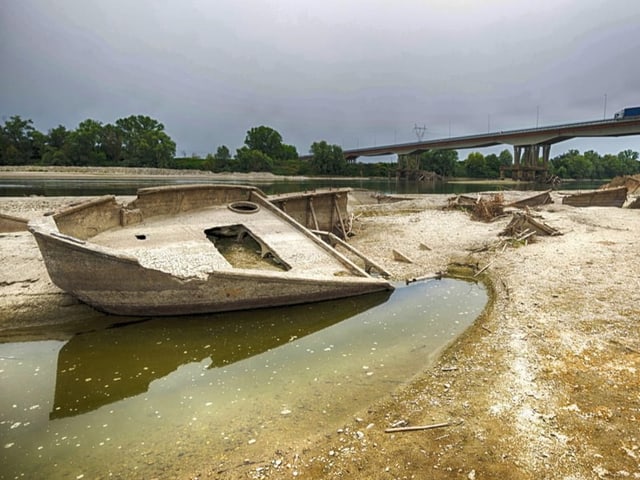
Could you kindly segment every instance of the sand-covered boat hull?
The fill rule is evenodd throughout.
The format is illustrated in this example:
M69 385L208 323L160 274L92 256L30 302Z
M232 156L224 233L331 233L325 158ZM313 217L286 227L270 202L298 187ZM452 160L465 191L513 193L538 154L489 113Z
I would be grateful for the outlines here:
M86 232L101 230L90 223L96 219L113 223L124 216L115 213L115 202L105 200L86 207L86 215L75 206L73 223L68 215L62 215L57 219L72 235L58 231L55 217L31 224L30 229L37 241L50 277L57 286L98 310L119 315L180 315L249 309L306 303L352 296L394 289L386 280L369 275L260 196L253 196L262 211L252 216L233 212L218 206L208 209L195 208L193 214L188 208L182 223L173 223L174 215L164 209L158 220L151 218L133 225L113 226L95 235ZM273 254L287 268L277 271L254 268L235 268L226 262L204 234L207 225L217 225L215 218L220 218L220 225L236 226L240 220L262 245L263 253ZM182 250L175 250L181 240L185 246ZM134 235L145 240L130 240ZM175 188L168 192L175 197Z
M134 260L107 254L75 244L69 240L35 233L41 251L48 253L44 257L48 272L56 284L82 301L104 312L120 315L177 315L239 310L306 303L352 296L390 289L388 283L381 279L363 277L356 280L337 278L333 280L312 278L313 276L285 277L264 272L215 273L204 279L197 278L181 279L164 272L145 268Z

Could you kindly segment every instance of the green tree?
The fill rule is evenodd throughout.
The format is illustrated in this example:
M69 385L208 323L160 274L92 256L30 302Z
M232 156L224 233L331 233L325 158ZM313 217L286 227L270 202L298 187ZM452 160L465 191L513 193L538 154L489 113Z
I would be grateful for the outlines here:
M31 155L29 163L34 164L39 163L46 150L48 136L37 130L34 130L31 134Z
M469 177L476 178L486 178L486 164L484 156L478 152L471 152L465 161L466 172Z
M286 144L282 144L280 155L277 158L284 160L298 160L299 155L295 146Z
M618 156L622 162L630 161L638 161L640 156L638 152L628 149L623 151L619 152Z
M269 127L262 126L252 128L246 133L245 144L249 150L254 150L259 151L273 159L280 156L282 149L282 136L275 130Z
M71 161L68 154L69 144L69 137L70 133L63 124L49 130L45 138L45 143L44 150L40 162L45 165L70 165Z
M81 122L78 126L76 130L70 133L67 140L69 144L69 158L72 165L83 166L104 165L106 157L101 148L102 132L102 123L93 119L88 119Z
M432 171L444 177L448 177L453 175L455 170L456 164L458 160L458 153L454 150L429 150L421 154L419 160L421 169L425 170Z
M252 127L247 133L245 139L245 145L250 150L256 150L263 153L273 160L291 160L298 159L298 153L295 146L284 144L282 137L278 131L266 126Z
M583 156L586 162L590 163L590 178L607 178L606 169L601 156L596 152L592 150L584 152Z
M507 149L503 149L498 156L500 163L501 166L508 166L512 165L513 161L513 156L510 150Z
M572 149L558 156L551 160L552 171L555 175L577 179L584 179L592 177L593 165L590 159L592 156L585 158L578 150Z
M0 130L0 164L11 165L22 165L31 163L34 152L33 137L36 132L31 119L24 120L20 116L16 115L6 120L4 125Z
M601 157L599 162L598 169L601 173L602 176L599 178L612 178L620 174L619 172L622 170L622 165L617 155L607 154Z
M626 150L615 155L607 154L603 156L592 150L587 151L581 155L579 151L572 149L558 156L551 160L552 172L557 175L563 178L585 178L604 179L624 175L632 175L640 173L640 163L638 160L639 153L631 150Z
M592 178L593 172L593 165L590 160L582 155L577 156L572 158L570 162L571 172L571 177L577 179L581 179Z
M620 172L616 175L632 175L640 173L640 168L639 153L628 149L620 152L617 156L619 160L621 167Z
M498 156L494 154L490 154L485 157L485 175L484 173L485 178L498 178L500 174L500 164L501 166L500 160Z
M101 131L101 149L105 156L106 163L110 165L121 165L123 161L123 132L118 126L111 124L106 124Z
M347 163L341 147L337 145L330 145L325 141L321 141L312 143L310 150L313 156L310 162L310 166L312 173L319 174L332 174L336 175L343 174L346 170Z
M580 155L578 150L572 149L562 154L557 156L550 160L550 169L551 173L556 175L562 178L570 178L570 159L574 156Z
M205 160L205 168L206 168L214 172L225 172L232 171L234 162L232 158L228 147L224 145L218 147L215 155L208 154Z
M162 168L169 168L173 166L176 149L176 145L164 131L164 125L148 116L138 115L133 115L126 118L118 119L115 124L122 134L122 156L124 164L128 166L136 166Z
M47 136L46 142L48 147L52 149L57 150L63 149L68 139L70 133L63 124L59 126L49 130Z
M215 159L220 161L223 162L228 162L231 158L231 156L230 151L228 147L224 145L218 147L215 155Z
M261 151L257 150L252 150L245 146L240 148L237 150L236 159L238 163L238 168L243 172L251 172L272 171L273 161L270 157Z

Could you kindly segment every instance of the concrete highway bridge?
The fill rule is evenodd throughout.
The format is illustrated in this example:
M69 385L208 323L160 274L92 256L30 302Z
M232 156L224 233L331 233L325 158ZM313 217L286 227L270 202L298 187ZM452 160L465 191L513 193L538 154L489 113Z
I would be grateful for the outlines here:
M415 155L433 149L449 149L453 150L489 147L503 144L514 146L514 165L504 170L511 171L512 178L525 181L543 180L548 172L551 145L574 138L589 137L614 137L640 135L640 115L631 118L613 119L549 126L527 129L494 132L483 134L422 141L418 142L344 150L345 159L352 161L361 156L376 156L392 154L403 155Z

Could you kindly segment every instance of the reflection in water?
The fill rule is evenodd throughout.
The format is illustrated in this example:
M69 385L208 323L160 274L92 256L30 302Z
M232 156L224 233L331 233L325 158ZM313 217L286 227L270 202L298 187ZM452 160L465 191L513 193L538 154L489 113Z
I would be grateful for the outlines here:
M145 392L153 380L163 377L176 370L182 365L207 359L207 369L225 366L272 349L290 341L301 338L365 311L386 301L392 293L387 291L343 300L322 302L317 304L181 318L163 318L76 335L61 348L58 357L54 403L50 418L54 419L85 413L110 403Z
M390 393L431 363L439 350L477 318L487 299L483 287L449 279L400 287L389 293L313 305L196 317L148 320L144 322L78 334L66 342L54 340L0 343L0 478L92 479L97 478L193 478L204 471L233 469L247 460L258 464L273 457L275 450L303 444L315 435L336 430L355 413ZM110 317L98 315L101 323Z

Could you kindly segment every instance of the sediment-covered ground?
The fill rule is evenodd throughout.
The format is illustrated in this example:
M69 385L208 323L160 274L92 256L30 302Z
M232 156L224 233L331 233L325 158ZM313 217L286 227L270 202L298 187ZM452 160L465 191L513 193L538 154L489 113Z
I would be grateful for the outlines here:
M446 350L435 365L427 366L415 379L364 411L353 411L353 418L337 431L321 431L307 438L288 438L266 458L254 459L246 464L222 467L214 460L194 470L190 478L431 478L587 479L600 478L640 478L640 210L596 207L580 209L562 205L558 193L553 193L554 203L531 210L532 216L563 233L559 236L538 236L518 242L499 236L511 219L511 214L487 223L472 220L467 212L445 209L446 195L427 195L395 203L370 205L364 195L354 198L351 244L381 264L398 280L418 277L457 265L471 266L470 273L483 271L495 297L481 318ZM75 303L49 283L36 246L29 233L0 233L0 330L38 324L39 311L59 310L72 320ZM65 199L31 197L19 199L0 199L0 212L29 218L70 201ZM447 424L430 430L384 433L390 426L423 426ZM394 259L393 249L410 258L411 264ZM511 193L514 199L525 194Z

